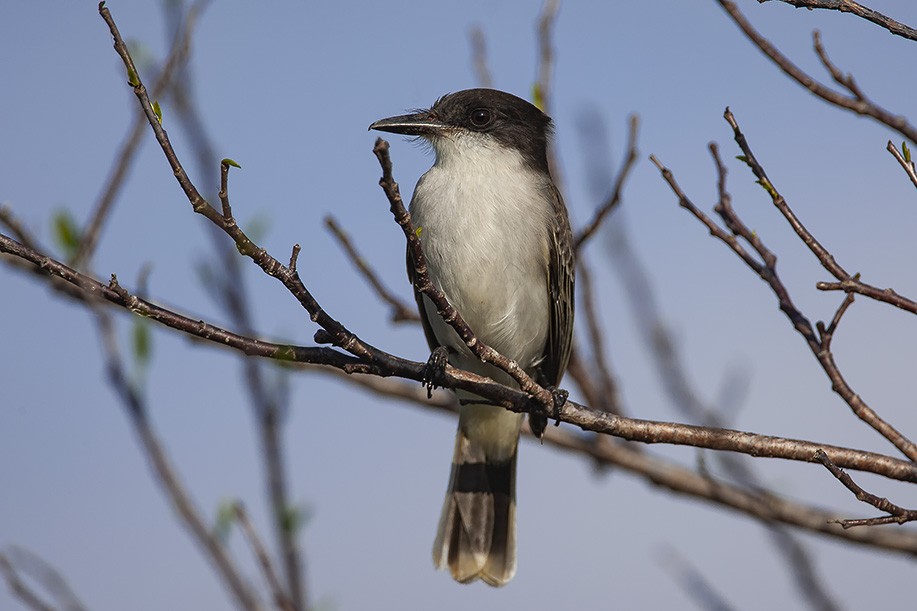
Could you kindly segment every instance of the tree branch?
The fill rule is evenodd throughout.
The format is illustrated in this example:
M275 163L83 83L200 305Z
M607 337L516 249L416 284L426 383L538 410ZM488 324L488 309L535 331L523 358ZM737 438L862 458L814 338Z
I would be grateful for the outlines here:
M892 503L886 498L877 496L866 491L861 487L844 471L835 465L824 452L819 451L816 455L815 459L822 464L849 490L861 501L869 504L881 511L886 512L890 516L864 519L854 519L834 520L845 529L856 526L873 525L880 525L893 523L900 524L917 520L917 510L908 510Z
M638 156L638 152L636 144L639 121L639 117L635 114L630 116L629 125L627 150L625 159L615 179L611 195L595 212L590 222L578 232L575 238L575 247L578 251L583 243L592 236L609 213L620 204L624 184Z
M893 479L917 483L917 464L876 453L813 442L718 428L627 418L592 409L568 400L557 412L558 419L582 429L634 441L683 445L748 454L755 456L810 462L819 448L824 449L836 464L845 468L875 473ZM111 286L106 286L50 258L34 252L0 233L0 251L31 261L44 277L57 276L80 288L87 298L99 298L192 336L254 356L334 367L348 373L361 373L404 378L420 382L424 377L425 364L404 359L376 349L372 360L364 361L329 348L293 346L244 337L203 321L190 319L132 295L114 280ZM531 396L523 391L505 386L485 377L447 366L443 380L444 387L466 390L514 412L526 413L532 409Z
M807 74L794 64L756 30L739 10L735 3L729 0L716 0L751 42L757 46L781 71L818 97L829 103L857 114L870 117L903 135L912 142L917 142L917 128L910 124L905 117L896 115L879 106L864 96L846 96L825 86Z
M391 306L391 321L395 323L408 321L418 323L420 319L414 306L410 306L390 292L382 283L378 276L355 248L346 232L339 226L333 216L327 215L324 221L325 225L337 240L351 261L383 302Z
M778 0L797 8L834 10L844 13L850 13L873 23L888 30L892 34L911 40L917 40L917 30L910 27L852 0ZM762 4L771 0L757 0Z
M679 187L671 171L651 155L653 161L679 201L679 205L686 209L708 228L712 235L727 244L771 289L778 300L779 306L798 333L802 336L832 384L832 388L848 405L857 416L887 439L911 460L917 460L917 446L883 419L847 384L835 362L829 347L830 340L819 336L809 320L795 306L776 269L776 256L763 243L757 233L750 230L734 212L728 197L721 197L715 209L729 230L725 231L695 206ZM745 154L744 161L749 165L763 187L800 237L826 268L846 277L846 272L835 262L833 257L805 228L792 212L784 199L771 184L764 171L751 152L734 118L727 107L726 118L734 130L736 141ZM751 246L760 259L756 259L739 243L739 237ZM722 167L715 145L710 148L718 167Z

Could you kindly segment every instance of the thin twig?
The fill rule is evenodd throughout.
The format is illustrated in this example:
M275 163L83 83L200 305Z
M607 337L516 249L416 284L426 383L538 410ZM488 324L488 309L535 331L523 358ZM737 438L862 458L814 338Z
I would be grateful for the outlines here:
M256 557L270 591L278 608L287 611L295 611L295 606L284 591L275 571L269 555L246 511L242 502L236 502L233 506L234 513L252 550Z
M877 496L866 491L855 482L845 471L834 464L825 452L818 450L815 455L814 459L823 465L849 490L854 494L859 501L864 502L889 515L875 518L834 520L845 529L857 526L881 525L893 523L900 524L917 520L917 510L909 510L892 503L886 498Z
M575 246L577 251L584 242L592 236L609 213L619 205L624 185L638 156L638 151L636 146L639 121L639 117L635 114L630 116L629 123L627 150L624 161L614 181L611 195L602 205L597 208L590 222L577 233L575 240Z
M832 389L841 396L855 414L891 442L909 458L917 457L917 447L892 426L877 415L861 397L852 390L840 372L830 350L825 349L811 322L797 309L776 271L776 257L763 243L757 233L750 230L739 218L730 206L718 206L717 211L731 231L725 231L695 206L678 185L672 172L651 155L651 160L657 167L679 201L679 205L690 211L714 236L726 244L771 288L778 300L779 307L791 322L794 328L804 339L832 383ZM760 262L740 244L738 237L749 243L760 257Z
M667 545L662 548L659 555L662 565L672 576L685 594L688 599L693 601L698 607L706 611L731 611L735 608L727 602L724 597L703 575L696 566L684 557L673 547Z
M191 535L211 561L228 589L234 596L237 603L244 609L257 610L260 606L257 600L249 589L242 575L220 540L213 534L179 478L149 421L146 403L124 372L114 327L109 314L93 304L110 382L122 403L158 482Z
M853 0L778 0L797 8L834 10L844 13L850 13L873 23L888 30L892 34L911 40L917 40L917 30L895 20L879 12L858 3ZM771 0L758 0L760 4Z
M886 438L906 456L912 460L917 460L917 446L899 431L879 416L847 383L836 364L832 353L814 331L810 322L793 304L786 288L780 280L776 270L776 258L770 250L766 248L758 235L747 228L739 219L731 207L721 206L716 209L734 235L740 236L751 244L763 259L765 265L754 270L771 288L778 300L781 308L805 340L831 382L832 388L848 405L854 414ZM858 276L853 276L837 263L833 255L808 231L770 180L761 164L757 160L731 111L727 107L724 117L733 130L735 140L743 152L743 159L770 197L773 203L803 242L817 258L824 268L841 281L860 282ZM876 289L877 298L884 293Z
M917 169L913 160L909 160L905 158L893 143L889 141L886 148L896 159L905 171L913 184L917 187Z
M337 223L333 216L327 215L324 221L325 225L337 240L351 261L380 298L391 307L391 321L396 323L405 321L414 322L419 322L420 318L416 311L416 307L410 306L397 297L383 285L378 276L356 249L346 232Z
M623 413L619 398L617 386L608 363L602 332L598 318L595 297L592 287L592 277L583 257L578 257L578 267L579 285L581 289L583 309L587 325L589 341L594 362L594 371L599 383L598 402L590 405L596 408L619 415Z
M136 114L119 151L115 155L108 179L81 234L81 240L71 262L74 268L79 268L90 259L96 247L103 227L126 179L140 145L145 128L146 121L142 112ZM192 33L198 17L210 0L200 0L192 5L185 16L183 26L177 29L170 52L152 87L152 98L157 99L164 95L173 82L172 77L178 66L187 61Z
M757 31L753 27L733 2L729 0L716 0L739 27L750 41L754 44L784 73L818 97L836 106L864 116L868 116L901 134L912 142L917 142L917 130L905 117L893 114L865 97L847 96L825 86L804 72L784 55Z
M4 576L8 586L12 592L25 606L34 611L56 611L55 607L46 604L36 592L32 590L26 582L22 580L10 561L4 554L0 553L0 572Z
M271 383L265 374L264 364L256 359L242 359L241 366L250 405L255 417L261 448L262 464L272 516L272 527L282 563L290 598L297 609L307 609L309 605L305 571L305 560L297 530L291 526L290 514L296 510L290 499L285 458L283 428L290 405L286 379L282 372ZM254 336L254 326L244 273L235 245L229 243L215 226L209 225L208 231L219 266L214 278L217 290L211 292L229 316L234 327L242 334ZM194 96L194 82L185 64L181 69L171 92L175 107L198 165L198 173L209 185L214 182L218 159L212 140L209 136ZM220 201L224 220L229 224L235 223L229 201L228 182L229 167L239 167L233 160L225 159L220 162ZM295 261L299 247L295 245L288 272L295 277ZM174 20L174 12L166 2L167 18Z

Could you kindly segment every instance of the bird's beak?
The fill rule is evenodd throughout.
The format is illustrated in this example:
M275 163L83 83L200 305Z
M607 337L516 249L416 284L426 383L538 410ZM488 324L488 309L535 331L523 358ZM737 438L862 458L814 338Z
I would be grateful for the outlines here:
M441 122L429 111L422 111L416 113L392 117L379 120L373 123L369 126L369 130L376 130L400 134L418 136L429 136L438 133L444 129L445 125Z

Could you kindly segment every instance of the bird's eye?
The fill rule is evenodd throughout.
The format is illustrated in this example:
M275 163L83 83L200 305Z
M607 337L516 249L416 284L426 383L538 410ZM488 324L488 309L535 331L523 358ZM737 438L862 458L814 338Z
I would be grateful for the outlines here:
M489 109L484 108L480 108L473 111L470 116L470 119L473 125L477 127L483 127L489 124L492 119L492 115Z

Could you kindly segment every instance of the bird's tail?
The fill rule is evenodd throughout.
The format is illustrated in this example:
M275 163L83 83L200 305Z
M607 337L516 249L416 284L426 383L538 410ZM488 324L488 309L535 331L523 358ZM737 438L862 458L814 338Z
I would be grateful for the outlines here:
M433 548L433 559L437 570L448 567L455 581L466 583L479 579L492 586L502 586L512 579L516 569L515 515L515 485L517 452L515 448L508 459L497 461L487 458L481 446L469 439L460 427L457 435L451 475Z

